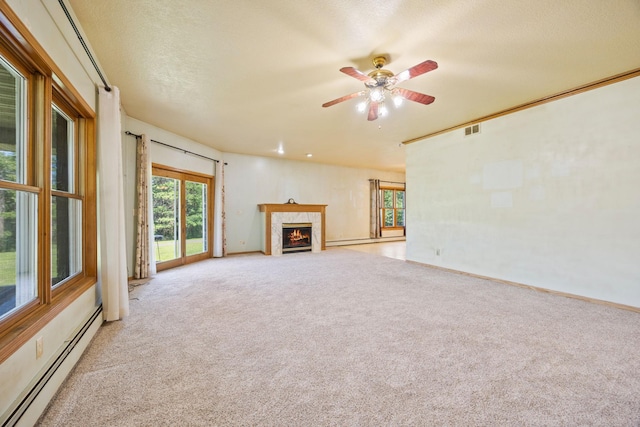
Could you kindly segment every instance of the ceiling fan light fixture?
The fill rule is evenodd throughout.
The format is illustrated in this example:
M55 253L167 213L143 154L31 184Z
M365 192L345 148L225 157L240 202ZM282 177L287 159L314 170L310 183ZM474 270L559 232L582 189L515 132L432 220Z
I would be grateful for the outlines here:
M381 103L378 110L380 116L384 117L388 114L388 110L385 104L383 103Z
M369 97L373 102L382 102L384 99L384 89L379 88L375 88L370 90Z
M403 105L405 99L425 105L431 104L436 99L432 96L395 86L396 84L406 81L438 68L438 64L431 60L426 60L397 74L382 68L388 60L383 56L377 56L373 61L375 68L368 75L352 67L343 67L339 71L364 83L365 90L352 93L322 104L322 107L328 107L364 95L365 99L357 105L358 111L363 112L368 109L367 120L371 121L375 120L380 116L388 115L388 109L384 104L386 100L392 100L396 109Z

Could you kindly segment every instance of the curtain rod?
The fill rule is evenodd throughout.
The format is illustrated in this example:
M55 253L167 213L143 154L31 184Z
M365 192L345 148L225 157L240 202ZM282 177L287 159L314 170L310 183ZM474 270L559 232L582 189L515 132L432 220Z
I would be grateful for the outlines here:
M190 154L196 156L207 159L208 160L216 162L214 163L219 163L219 160L215 159L196 153L168 144L158 141L151 139L150 140L150 141L173 149L181 151L186 154ZM139 138L141 137L141 135L135 134L129 131L125 131L125 134Z
M399 182L391 181L379 180L380 182L396 184L401 184L406 185L406 182ZM369 181L373 181L376 179L369 179Z
M60 5L69 21L86 53L90 60L103 83L107 92L111 92L111 88L106 81L94 58L80 33L63 0L58 0Z

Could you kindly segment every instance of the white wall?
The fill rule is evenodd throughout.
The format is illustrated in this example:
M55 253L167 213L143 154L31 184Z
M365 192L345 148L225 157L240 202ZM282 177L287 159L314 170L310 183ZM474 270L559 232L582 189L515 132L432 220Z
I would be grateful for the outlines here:
M225 196L227 253L259 251L261 247L261 225L258 204L265 203L284 203L290 198L301 204L327 204L326 213L326 241L332 241L369 238L369 179L378 178L384 180L404 182L404 174L367 169L350 168L299 161L225 153Z
M125 224L127 239L127 260L128 276L132 277L135 263L136 231L135 209L136 201L136 137L123 135L123 163L125 202ZM131 117L124 115L122 125L123 131L129 131L138 135L144 133L150 139L174 146L187 151L222 161L223 155L220 151L162 129ZM149 146L149 151L151 162L179 169L196 172L212 176L216 176L216 166L212 161L151 142ZM214 214L214 252L222 245L218 236L222 234L217 228L221 214L215 205L218 214Z
M136 134L146 134L149 139L157 141L174 146L174 147L214 159L219 159L223 156L221 152L213 148L181 136L175 134L131 117L127 116L123 125L123 131L129 131ZM214 176L216 171L215 163L206 159L155 143L151 142L149 146L149 151L152 162L176 168ZM127 161L133 161L135 171L135 137L124 135L125 139L123 143L133 148L131 152L127 151Z
M410 260L622 304L640 308L640 79L635 78L481 123L481 133L465 137L462 128L407 146L407 198L411 203L407 213L407 256Z
M96 308L96 285L85 292L61 313L50 322L31 340L10 356L0 367L0 418L5 414L8 408L22 397L21 393L33 386L33 382L50 364L60 353L62 347L75 336L78 328L89 318ZM95 333L97 328L103 321L99 316L90 331L86 333L83 339L65 362L67 366L61 368L55 378L51 379L47 385L48 390L43 391L35 404L38 411L29 410L23 418L37 420L49 401L81 355ZM39 337L43 337L43 355L36 360L36 347L35 340Z
M261 203L283 203L293 197L298 203L315 204L327 204L326 241L369 239L369 178L376 178L404 183L404 174L367 169L349 168L282 159L225 153L125 115L123 119L123 130L138 134L146 133L149 138L226 162L225 171L225 201L227 252L232 253L260 250L261 224L257 205ZM135 138L125 135L123 141L123 167L125 178L125 196L128 274L132 277L135 253ZM153 162L188 170L214 175L216 171L210 162L151 142L150 151ZM221 244L221 224L220 163L217 171L214 222L214 253L219 256Z
M47 365L74 331L87 320L88 315L94 312L99 302L94 285L55 318L4 362L0 366L0 419L5 412L21 395L32 380L39 377L40 370ZM77 38L68 42L58 28L65 28L65 20L56 25L50 14L58 15L55 6L58 1L46 0L7 0L8 5L12 8L38 41L92 108L96 110L96 89L89 73L85 70L70 45L77 45ZM35 342L38 337L43 337L44 349L43 357L36 359ZM76 358L82 351L95 331L95 327L87 336L83 344L76 347ZM49 390L49 396L54 394L55 390ZM40 414L31 414L33 419Z

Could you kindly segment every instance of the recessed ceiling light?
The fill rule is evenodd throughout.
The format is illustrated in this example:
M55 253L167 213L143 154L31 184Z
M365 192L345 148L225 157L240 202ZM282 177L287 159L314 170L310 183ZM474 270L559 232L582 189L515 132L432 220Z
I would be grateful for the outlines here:
M312 153L308 153L307 152L306 157L308 157L308 158L313 156L313 154Z

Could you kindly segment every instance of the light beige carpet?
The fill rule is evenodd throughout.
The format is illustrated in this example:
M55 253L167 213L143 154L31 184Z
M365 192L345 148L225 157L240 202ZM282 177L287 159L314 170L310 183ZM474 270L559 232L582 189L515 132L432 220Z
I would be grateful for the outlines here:
M640 314L464 276L380 256L336 248L318 254L298 253L275 257L251 255L214 259L160 273L148 284L133 289L130 317L101 327L92 344L43 417L41 426L294 426L487 425L558 425L637 426L640 422Z

